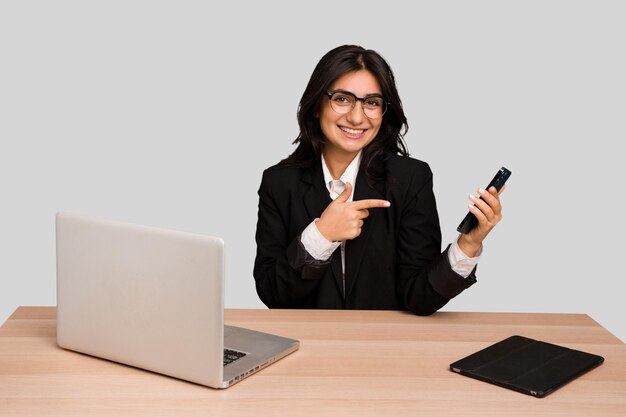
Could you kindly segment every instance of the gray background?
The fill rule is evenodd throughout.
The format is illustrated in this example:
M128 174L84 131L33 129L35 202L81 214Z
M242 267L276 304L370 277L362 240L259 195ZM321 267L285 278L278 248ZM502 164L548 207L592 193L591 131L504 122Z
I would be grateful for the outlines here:
M19 305L55 305L54 213L62 210L155 226L221 236L227 243L227 307L263 308L256 295L252 275L258 188L262 171L290 153L297 131L296 106L315 64L327 50L344 43L354 43L379 51L393 67L410 125L407 141L411 155L432 165L445 243L455 238L455 228L466 212L467 195L487 183L501 165L514 171L503 199L504 220L488 238L478 272L479 283L448 304L443 310L586 313L626 341L626 309L622 294L624 242L622 148L625 136L626 84L626 8L623 2L593 1L353 2L231 2L217 6L203 1L0 2L0 322Z

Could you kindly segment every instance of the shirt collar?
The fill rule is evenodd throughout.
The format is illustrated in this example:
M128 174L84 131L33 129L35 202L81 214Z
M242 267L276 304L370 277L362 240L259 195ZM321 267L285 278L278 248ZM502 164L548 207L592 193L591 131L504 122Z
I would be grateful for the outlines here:
M352 194L354 193L354 189L362 155L362 151L359 152L353 159L339 179L339 180L344 183L350 182L352 185ZM322 166L324 177L324 181L327 189L331 192L331 184L334 180L328 168L324 158L323 154L321 156Z

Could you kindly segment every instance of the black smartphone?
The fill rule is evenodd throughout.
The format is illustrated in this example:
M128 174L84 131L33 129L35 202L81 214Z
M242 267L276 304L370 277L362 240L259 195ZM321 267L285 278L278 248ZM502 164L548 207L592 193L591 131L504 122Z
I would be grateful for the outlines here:
M499 191L511 175L511 171L502 166L485 190L489 190L490 187L495 187L497 191ZM463 234L466 234L474 228L478 223L476 216L470 212L469 212L462 221L457 228L457 231Z

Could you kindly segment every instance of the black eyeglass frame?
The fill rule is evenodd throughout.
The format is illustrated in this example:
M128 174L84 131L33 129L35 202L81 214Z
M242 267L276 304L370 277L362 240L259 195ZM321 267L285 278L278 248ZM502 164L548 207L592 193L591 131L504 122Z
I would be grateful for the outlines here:
M365 116L371 119L375 119L382 118L386 112L389 106L389 102L386 101L382 95L378 94L369 94L362 98L358 97L353 93L349 91L340 89L338 90L327 91L325 94L332 103L332 96L337 93L342 93L351 96L355 99L354 103L349 111L345 113L340 113L336 111L332 105L331 106L332 109L339 114L346 114L353 110L355 106L357 101L361 101L363 105L361 110L364 112ZM378 117L373 118L368 116L365 112L364 104L365 106L365 100L374 97L381 98L383 102L383 110L382 114Z

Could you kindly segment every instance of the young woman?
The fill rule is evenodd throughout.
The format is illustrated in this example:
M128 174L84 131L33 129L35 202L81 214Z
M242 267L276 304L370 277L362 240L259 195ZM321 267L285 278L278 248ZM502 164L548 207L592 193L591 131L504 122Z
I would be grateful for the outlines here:
M391 68L377 52L357 46L345 45L331 50L319 61L302 96L298 113L300 133L295 142L297 148L289 157L264 172L259 191L259 207L256 237L257 247L254 274L258 296L269 308L378 309L402 309L421 315L432 314L461 292L476 282L475 272L484 239L501 218L499 195L494 189L477 191L484 200L471 196L470 210L480 222L470 233L461 235L441 253L441 233L432 185L432 172L426 163L409 157L403 138L408 127Z

